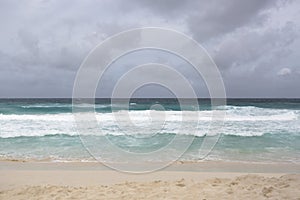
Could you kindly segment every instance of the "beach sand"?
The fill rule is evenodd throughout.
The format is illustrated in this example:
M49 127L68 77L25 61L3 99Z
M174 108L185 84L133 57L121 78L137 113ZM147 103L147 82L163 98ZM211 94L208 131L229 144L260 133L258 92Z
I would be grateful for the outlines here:
M14 162L0 161L0 199L78 199L208 199L296 199L300 200L300 182L299 165L288 164L283 166L275 164L267 164L263 165L257 164L225 163L208 162L206 163L192 163L176 164L161 171L144 174L131 174L118 172L107 168L98 163L47 163L25 162Z

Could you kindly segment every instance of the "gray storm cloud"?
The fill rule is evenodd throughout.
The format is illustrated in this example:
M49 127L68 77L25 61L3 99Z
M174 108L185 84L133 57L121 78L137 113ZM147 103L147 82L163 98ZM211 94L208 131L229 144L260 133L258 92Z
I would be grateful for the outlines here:
M104 0L100 1L90 0L84 1L36 0L28 2L13 0L2 0L0 4L0 97L71 97L73 84L76 72L83 60L92 49L103 40L116 33L132 28L152 26L170 28L184 33L193 38L206 48L220 69L225 83L228 97L300 97L299 87L300 83L299 65L300 51L300 21L300 2L295 0L285 1L263 1L259 0L247 1L240 0L184 1L175 0L155 1L138 0L126 1L117 0L113 1ZM117 79L124 70L124 66L131 65L129 60L118 66L112 66L104 80L102 89L104 94L108 94L111 89L109 81ZM155 61L166 60L176 68L184 70L185 64L165 55L157 56ZM200 78L186 71L187 77L197 90L206 90L198 80ZM147 52L139 55L140 62L147 61ZM154 90L149 90L148 95L157 95ZM202 92L198 92L200 98L207 95L201 96Z

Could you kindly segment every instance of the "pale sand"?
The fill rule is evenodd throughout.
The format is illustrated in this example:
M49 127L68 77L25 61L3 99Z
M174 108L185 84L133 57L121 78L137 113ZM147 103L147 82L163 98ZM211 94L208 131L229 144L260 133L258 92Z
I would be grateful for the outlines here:
M159 172L137 175L117 172L108 169L98 164L66 163L32 163L10 162L0 162L0 199L85 199L296 199L300 200L300 174L286 174L282 173L282 167L288 172L299 173L299 165L287 165L281 166L275 165L258 165L229 163L208 163L186 164L176 165ZM221 169L232 169L225 172L221 172ZM262 173L249 173L253 171L257 172L257 168Z

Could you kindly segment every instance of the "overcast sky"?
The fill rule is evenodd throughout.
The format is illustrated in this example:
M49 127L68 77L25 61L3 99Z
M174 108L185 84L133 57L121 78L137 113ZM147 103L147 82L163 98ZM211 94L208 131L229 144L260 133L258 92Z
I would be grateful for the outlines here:
M104 0L100 1L96 0L34 0L28 1L6 0L0 0L0 97L71 97L74 79L81 62L96 45L110 36L124 30L151 26L169 28L182 32L196 40L205 47L218 66L222 74L228 97L300 97L300 1L292 0L281 1L271 0L220 0L202 1L192 0L188 1L176 0ZM129 65L124 61L108 74L106 85L110 85L111 76L122 73L122 65ZM197 87L197 78L187 72L186 77ZM174 65L180 65L184 70L184 63L172 59ZM154 96L158 94L150 90L149 94ZM159 59L169 59L166 54ZM110 90L103 87L103 94L109 94L104 90ZM144 52L142 57L147 57L147 52ZM151 59L154 54L150 52ZM132 54L130 59L134 59Z

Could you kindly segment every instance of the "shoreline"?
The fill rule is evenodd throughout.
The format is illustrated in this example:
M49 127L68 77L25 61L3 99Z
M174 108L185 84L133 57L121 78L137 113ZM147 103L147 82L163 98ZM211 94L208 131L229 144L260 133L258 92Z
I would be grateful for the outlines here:
M157 170L160 171L181 171L204 172L228 172L251 173L300 173L300 164L296 163L272 163L250 162L216 161L201 161L197 162L191 161L177 161ZM34 161L9 159L7 160L0 160L0 171L5 170L107 170L115 170L110 167L110 163L103 163L95 161L84 162L74 161L67 162L43 161ZM120 163L120 166L128 166L128 169L136 167L140 169L146 166L152 165L155 166L161 163L148 162L150 163L131 163L130 165L125 163ZM152 173L151 171L146 173Z

